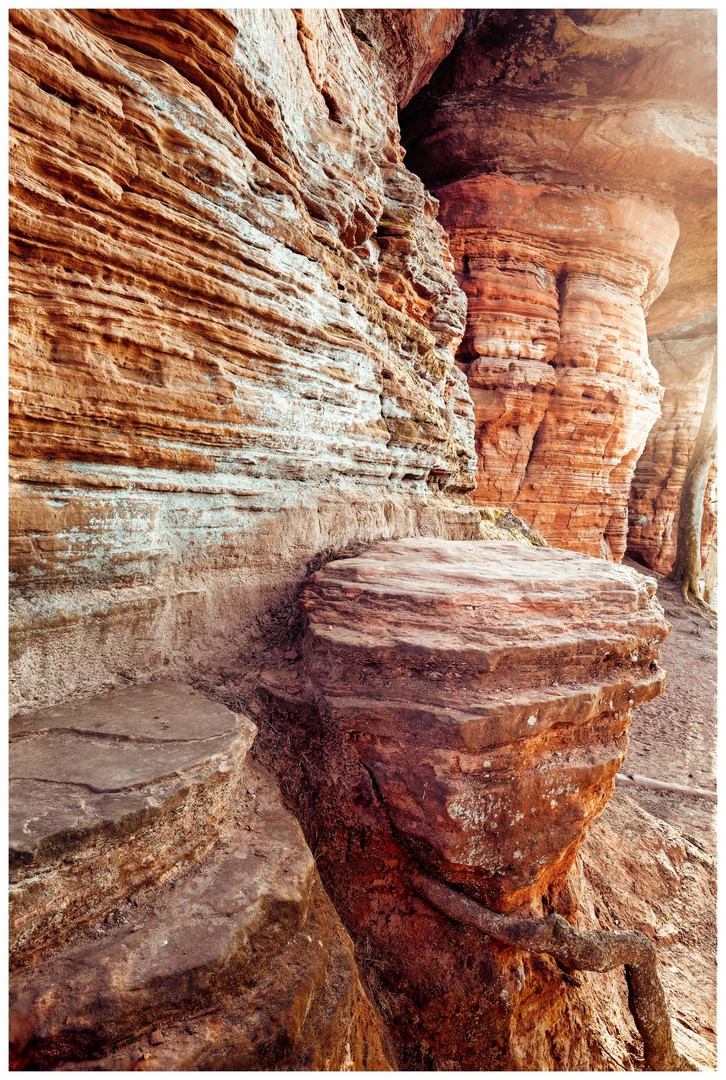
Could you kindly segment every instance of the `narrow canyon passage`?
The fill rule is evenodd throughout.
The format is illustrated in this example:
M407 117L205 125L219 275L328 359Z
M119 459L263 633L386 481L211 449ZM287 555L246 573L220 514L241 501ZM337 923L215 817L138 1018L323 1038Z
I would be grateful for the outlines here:
M10 14L10 1058L13 1070L154 1071L629 1071L715 1067L715 629L664 576L674 566L682 491L704 411L715 347L715 12L695 10L153 9L14 9ZM709 474L701 534L702 565L714 567L717 476Z

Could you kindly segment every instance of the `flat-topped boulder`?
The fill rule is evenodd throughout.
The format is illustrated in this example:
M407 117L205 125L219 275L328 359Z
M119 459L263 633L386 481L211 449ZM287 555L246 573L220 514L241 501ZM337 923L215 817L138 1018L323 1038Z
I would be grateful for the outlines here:
M161 681L18 717L11 722L11 945L11 1060L14 1068L136 1070L389 1068L380 1021L360 982L351 943L320 882L314 860L296 821L285 809L273 779L247 756L257 729L252 722L186 686Z
M126 896L150 882L160 883L165 876L203 857L220 833L225 805L235 798L228 789L239 782L240 768L257 731L253 723L181 684L162 682L121 690L61 707L16 715L10 722L10 761L11 956L14 962L56 944L78 926L102 917Z
M365 974L385 1004L404 1069L612 1069L612 1054L602 1050L609 1017L597 1014L553 962L502 945L433 909L416 889L422 873L449 883L499 912L538 917L553 912L577 920L569 873L589 826L606 804L625 753L631 708L661 692L664 680L657 656L667 629L652 581L638 572L574 552L505 541L446 541L414 538L377 543L362 555L329 563L310 577L299 598L305 617L299 655L265 671L260 692L272 719L268 760L287 778L299 775L296 809L316 842L316 864L339 913L370 961Z
M399 836L423 861L452 882L466 885L489 904L506 910L538 894L569 867L588 823L604 806L625 753L630 708L661 693L664 680L656 659L668 628L654 594L655 583L635 571L567 551L494 541L459 542L425 538L382 542L360 556L330 563L312 577L301 597L306 616L305 669L322 694L332 721L340 731L355 733L359 757L373 776Z
M15 1034L25 1035L19 1059L30 1058L34 1068L52 1068L71 1063L76 1067L117 1070L264 1069L283 1062L286 1068L339 1068L345 1062L345 1038L358 1064L387 1068L379 1037L375 1037L377 1021L358 980L350 942L320 884L312 856L294 819L286 812L268 774L251 765L228 831L207 857L176 879L173 889L154 888L118 906L111 919L83 931L39 966L30 965L13 979Z

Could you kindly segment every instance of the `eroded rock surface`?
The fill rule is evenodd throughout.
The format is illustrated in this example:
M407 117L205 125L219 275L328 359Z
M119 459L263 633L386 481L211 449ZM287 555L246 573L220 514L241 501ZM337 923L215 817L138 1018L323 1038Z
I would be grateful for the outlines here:
M634 571L569 552L492 540L474 543L411 539L378 544L361 556L330 563L312 576L300 599L307 619L301 660L267 672L263 682L275 710L288 720L290 768L300 752L306 760L299 804L302 820L313 830L321 872L339 911L374 973L378 994L410 1068L607 1068L597 1042L598 1020L579 999L561 998L562 976L545 958L525 958L437 915L408 885L409 874L422 867L503 912L574 911L566 879L589 824L605 806L625 752L631 708L663 690L657 655L667 628L654 594L655 583ZM557 1014L560 1037L547 1049L538 1038L528 1049L524 1018L533 1008L540 1024Z
M413 532L475 537L477 520L460 496L474 485L473 411L465 380L453 361L464 328L465 306L433 199L402 162L396 107L402 83L412 91L450 47L459 15L403 14L416 43L407 59L383 55L394 44L384 29L366 46L338 10L13 11L10 33L11 76L12 532L14 701L34 708L129 680L215 669L253 637L256 619L295 590L315 554L357 540Z
M465 24L465 9L368 9L343 9L343 13L363 49L369 48L369 54L385 68L387 80L394 88L398 105L405 106L428 81L438 65L451 51Z
M635 466L659 412L658 377L648 358L646 320L652 336L713 309L715 294L715 26L713 12L649 11L471 11L453 52L403 114L408 160L441 200L441 218L451 238L459 281L470 299L467 332L459 354L475 400L479 468L475 499L513 507L556 545L621 560L626 547L628 493Z
M604 812L591 829L581 849L581 866L572 881L583 925L598 925L607 930L635 929L649 937L658 946L660 976L666 991L677 1047L702 1069L716 1069L716 925L714 917L717 888L716 862L681 831L654 817L625 792L616 791ZM623 979L582 973L583 989L600 1015L608 1017L610 1029L605 1046L616 1056L618 1044L629 1043L634 1034L627 1004L627 994Z
M670 573L675 560L680 498L687 465L695 444L707 395L712 361L716 347L715 311L704 317L674 328L649 340L650 355L665 389L660 416L650 433L643 453L638 461L629 497L628 553L650 569L663 574ZM715 471L714 466L706 496L701 545L704 565L715 534L716 519L712 500Z
M467 330L459 357L468 379L475 407L478 460L476 502L511 507L542 532L552 544L619 560L625 551L628 491L634 467L658 414L661 392L656 371L649 361L644 311L649 295L660 290L678 230L673 213L644 198L619 197L547 184L521 184L499 175L457 181L437 190L443 221L450 232L460 281L469 298Z
M82 705L14 718L10 756L13 790L11 956L11 1029L13 1065L20 1068L154 1069L373 1069L390 1067L381 1023L360 982L351 943L325 893L299 826L284 808L272 777L246 757L255 732L254 724L181 685L162 683L98 697Z

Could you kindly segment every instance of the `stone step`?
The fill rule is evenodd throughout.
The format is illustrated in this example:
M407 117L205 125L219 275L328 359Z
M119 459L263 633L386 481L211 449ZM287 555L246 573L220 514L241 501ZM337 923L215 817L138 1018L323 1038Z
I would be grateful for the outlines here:
M380 1021L359 980L352 944L321 885L314 860L296 821L285 809L273 779L247 756L255 733L254 724L182 685L159 683L98 697L88 702L15 718L11 746L11 774L17 787L12 835L15 955L11 981L11 1057L13 1068L143 1070L389 1068Z
M11 886L10 947L12 964L57 945L76 929L104 917L121 900L149 883L157 883L203 857L218 837L227 809L234 801L241 768L256 731L254 725L185 685L159 682L105 694L80 703L15 716L10 722L10 852Z

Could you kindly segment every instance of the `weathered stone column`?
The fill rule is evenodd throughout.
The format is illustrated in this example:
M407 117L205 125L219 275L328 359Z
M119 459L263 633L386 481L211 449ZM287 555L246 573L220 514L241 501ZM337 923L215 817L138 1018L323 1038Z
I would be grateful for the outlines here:
M715 312L709 312L705 318L698 319L651 338L649 342L650 355L664 387L661 415L652 429L637 465L629 498L628 553L658 573L669 573L675 561L680 496L688 462L694 446L707 395L711 364L716 344ZM710 494L715 478L715 467L707 494L702 533L702 556L705 564L715 532L715 516L712 511Z
M615 196L591 189L539 184L522 184L501 176L481 175L438 188L442 220L449 233L460 282L469 297L469 320L460 361L468 376L474 401L479 466L475 499L483 504L510 505L555 545L620 560L625 552L627 500L634 467L659 412L660 390L657 373L649 361L644 308L661 288L679 230L672 211L643 197Z
M370 958L378 996L403 1050L403 1067L462 1068L590 1068L600 1059L595 1037L599 1021L584 1001L563 996L560 972L441 917L418 896L410 882L421 869L500 911L538 915L553 909L572 915L567 878L588 825L605 806L625 751L631 707L660 694L664 683L657 656L667 628L651 581L637 572L579 554L501 541L468 542L410 539L378 544L360 557L332 562L312 576L301 597L307 625L299 661L268 672L264 681L288 740L300 729L306 781L298 809L316 836L315 852L323 880L363 956ZM521 1034L529 1021L545 1023L555 1017L567 1049L559 1060L536 1033Z
M635 465L658 413L657 376L647 357L645 318L652 336L700 315L715 304L715 24L712 12L576 10L471 10L451 55L403 112L402 128L408 163L441 201L441 219L450 234L459 280L469 299L468 327L458 357L468 376L475 405L479 463L476 500L514 508L554 544L620 561L626 549L628 493Z

